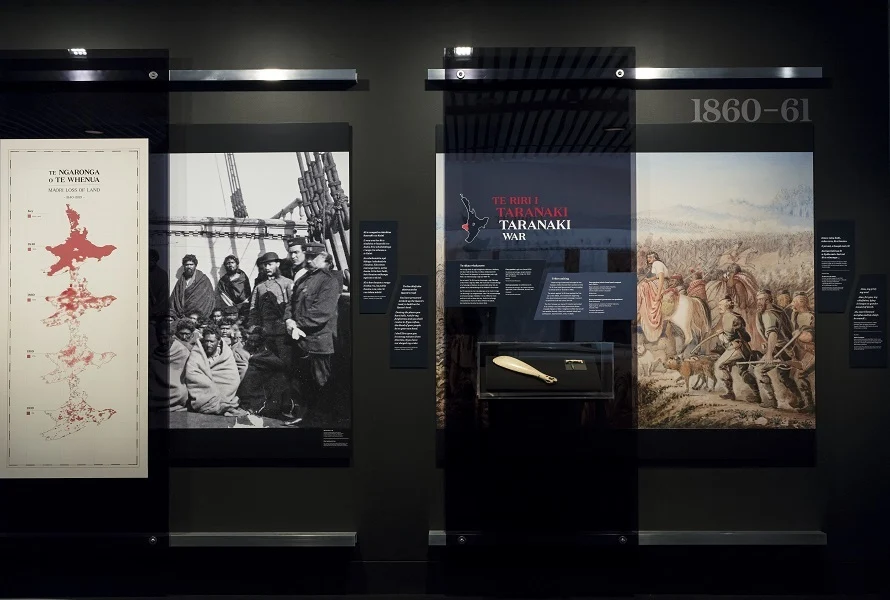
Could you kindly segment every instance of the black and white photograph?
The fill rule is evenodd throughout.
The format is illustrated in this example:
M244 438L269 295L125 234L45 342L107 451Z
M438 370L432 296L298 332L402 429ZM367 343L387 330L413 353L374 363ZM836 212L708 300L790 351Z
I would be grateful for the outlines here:
M170 153L168 163L168 213L150 218L150 400L155 415L167 415L169 429L288 428L317 429L349 429L351 389L349 152L268 152L212 153Z

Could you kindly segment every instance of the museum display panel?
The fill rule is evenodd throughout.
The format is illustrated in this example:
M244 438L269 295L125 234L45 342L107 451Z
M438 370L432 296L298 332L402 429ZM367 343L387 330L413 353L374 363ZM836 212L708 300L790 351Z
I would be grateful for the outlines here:
M64 51L2 53L3 75L0 90L0 128L3 279L3 353L8 365L2 374L4 459L0 471L2 552L21 559L3 573L12 587L12 571L27 576L30 563L50 564L64 578L85 567L85 558L101 561L120 552L139 559L122 563L121 574L133 573L139 561L149 561L166 545L168 489L167 450L148 422L148 220L153 207L149 186L152 155L166 151L169 99L164 84L126 91L108 82L137 73L164 72L169 68L165 51L104 51L82 61ZM97 74L90 86L63 81L71 72ZM33 560L36 551L43 562Z
M522 157L441 157L444 185L440 210L439 316L437 321L439 412L442 422L450 402L459 419L458 395L471 404L473 395L483 401L482 388L475 383L486 363L477 344L495 342L529 346L568 343L608 343L617 381L631 370L629 344L609 338L610 322L629 321L634 307L632 274L611 271L622 257L627 262L631 223L628 209L621 216L622 204L629 206L631 186L631 154L545 155ZM609 412L615 419L622 413L631 425L630 395L616 400L612 377L581 391L610 397L614 403ZM528 189L520 195L506 195L497 189Z
M154 326L152 407L169 430L171 458L182 461L283 463L348 461L351 408L351 229L349 127L343 124L173 126L170 152L155 184L167 193L166 214L153 216L149 234L154 253L152 318Z
M436 82L446 98L437 167L466 186L483 178L451 163L480 163L479 170L491 170L500 181L523 180L497 171L508 162L539 184L548 176L569 186L566 166L576 154L591 153L598 161L627 159L623 205L596 187L604 184L591 164L572 192L591 223L579 222L579 209L543 204L539 195L490 193L495 213L450 187L449 175L439 175L437 197L437 421L442 432L448 429L446 407L460 405L455 381L461 369L472 372L474 361L459 358L460 338L498 334L483 315L475 327L448 321L456 306L487 306L501 313L522 302L522 289L536 309L510 326L522 332L530 323L561 323L560 341L603 339L589 336L591 327L616 331L629 326L632 339L616 342L615 404L624 406L624 413L638 431L638 456L643 463L812 464L815 459L815 306L817 294L812 114L821 108L820 69L635 69L631 62L620 64L621 49L585 49L601 56L585 63L584 50L454 48ZM552 228L550 238L563 240L567 249L563 274L535 266L535 242ZM585 248L606 249L609 277L589 279ZM449 233L449 195L459 194L463 206L462 230ZM448 249L461 242L476 260L454 263ZM492 151L501 167L481 166ZM656 108L660 93L672 98L664 108ZM659 122L658 110L681 114ZM549 334L538 332L528 339L547 340Z
M813 153L710 153L636 153L637 270L642 276L637 288L638 308L637 371L640 427L729 429L755 427L805 429L815 428L815 373Z
M667 464L744 466L749 465L797 466L814 465L816 458L815 356L816 218L814 125L808 120L775 120L739 124L723 122L697 123L693 114L688 122L638 124L636 147L636 244L634 250L637 274L636 357L637 408L641 461ZM745 88L731 91L732 95L761 97L764 107L806 95L807 105L819 108L822 94L814 83L809 90L768 90L761 95ZM694 98L715 92L679 92Z
M8 242L0 250L0 263L11 293L2 297L2 357L9 367L0 378L6 400L0 413L6 460L0 469L0 477L68 478L147 477L147 344L144 334L149 310L143 297L148 283L147 245L148 241L148 140L101 140L0 140L0 191L7 209L0 222Z
M632 67L632 48L480 48L447 50L444 64L443 123L437 132L437 410L442 429L440 455L444 478L446 545L501 546L547 543L567 546L629 548L635 546L637 469L632 377L633 363L631 322L635 306L631 253L633 229L632 91L608 86L584 88L568 80L596 70ZM595 491L602 486L613 491L607 497ZM511 76L524 64L525 78Z

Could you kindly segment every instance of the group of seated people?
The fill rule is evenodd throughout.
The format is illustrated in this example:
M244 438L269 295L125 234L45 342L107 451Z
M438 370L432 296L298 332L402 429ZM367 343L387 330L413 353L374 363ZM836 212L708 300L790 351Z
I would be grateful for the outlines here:
M268 346L261 326L243 326L244 317L235 307L215 308L210 319L204 320L197 312L179 320L172 309L164 318L154 322L155 337L150 354L149 390L152 406L157 409L239 417L250 414L278 418L288 424L297 424L300 420L294 413L296 408L288 375L289 368Z

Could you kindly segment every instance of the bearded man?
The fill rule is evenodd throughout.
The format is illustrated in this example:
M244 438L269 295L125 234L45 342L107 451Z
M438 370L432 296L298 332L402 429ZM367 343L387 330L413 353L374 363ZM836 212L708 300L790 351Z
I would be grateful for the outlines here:
M198 261L196 255L188 254L182 258L182 275L175 285L170 298L171 307L180 318L196 313L206 319L210 318L216 303L216 295L211 281L204 273L197 269Z
M219 301L218 306L237 307L249 302L251 294L251 286L247 275L244 271L240 269L240 261L235 255L229 255L224 260L223 264L226 272L220 278L216 289Z
M760 403L766 408L778 408L777 399L769 373L774 370L782 383L791 393L793 398L790 403L792 408L799 408L803 406L800 390L791 374L792 367L785 362L794 358L789 346L793 334L791 324L785 311L774 303L771 290L765 289L757 292L757 328L761 337L765 339L763 361L760 371L759 381L767 397Z

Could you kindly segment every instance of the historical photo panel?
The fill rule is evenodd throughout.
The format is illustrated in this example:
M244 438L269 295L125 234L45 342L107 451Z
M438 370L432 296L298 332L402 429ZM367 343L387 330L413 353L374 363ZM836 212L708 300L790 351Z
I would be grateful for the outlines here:
M154 215L151 221L150 292L152 331L150 372L152 409L155 415L165 415L170 429L305 429L342 430L350 428L351 392L349 152L308 152L172 153L169 157L169 206L167 215Z
M148 143L142 139L109 139L105 140L11 140L0 143L3 239L0 263L9 292L2 295L2 352L7 368L3 369L0 420L4 447L0 478L147 478L147 345L144 333L147 320L148 245L147 234Z
M813 158L810 152L707 152L699 153L641 153L636 156L637 300L637 400L639 427L666 429L811 429L815 427L815 356Z

